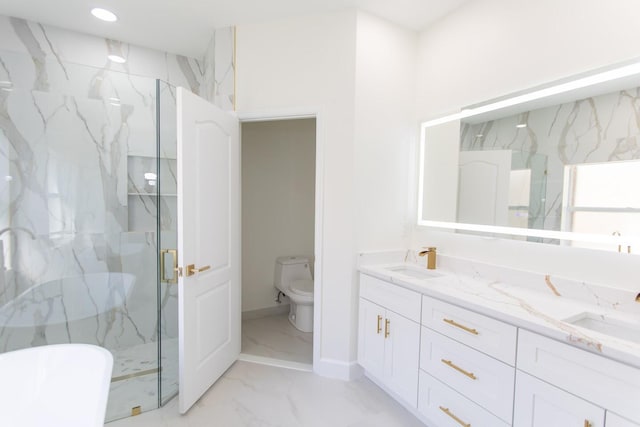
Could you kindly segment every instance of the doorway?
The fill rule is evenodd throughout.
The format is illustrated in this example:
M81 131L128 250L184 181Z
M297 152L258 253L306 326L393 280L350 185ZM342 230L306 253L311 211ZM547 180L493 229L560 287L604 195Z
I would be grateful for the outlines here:
M313 276L316 218L316 118L288 118L279 120L249 121L241 123L242 215L242 351L241 358L258 362L311 370L313 362L313 332L303 332L296 320L289 295L281 293L275 286L276 260L282 257L296 257L307 260Z

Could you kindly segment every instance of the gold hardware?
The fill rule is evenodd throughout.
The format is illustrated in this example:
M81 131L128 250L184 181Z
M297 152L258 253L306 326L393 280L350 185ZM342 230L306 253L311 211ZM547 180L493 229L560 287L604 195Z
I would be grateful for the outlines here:
M129 379L152 374L157 374L158 372L162 372L162 368L153 368L147 370L134 372L134 373L124 375L111 378L111 383L113 383Z
M466 423L459 418L449 410L449 409L439 405L439 409L442 411L457 422L462 426L467 427L471 427L471 424L467 423Z
M141 406L131 407L131 416L136 416L141 414L142 412L141 410Z
M390 321L389 319L385 319L385 332L384 337L387 338L390 336Z
M616 236L620 237L621 235L622 234L618 231L614 231L612 234L612 236ZM619 244L618 247L618 252L621 253L622 247L623 246Z
M382 329L381 324L382 317L383 316L379 315L377 317L377 334L381 334L380 333Z
M186 270L185 276L188 277L189 277L195 274L196 271L194 263L189 265L187 265Z
M426 254L427 256L427 264L426 268L431 270L436 269L436 247L427 247L425 251L421 251L417 254L423 258Z
M584 427L592 427L592 426L589 420L585 420L584 423Z
M178 274L173 274L172 278L166 278L166 273L165 256L168 254L172 256L172 267L171 271L178 272L177 259L177 250L173 249L164 249L160 251L160 262L161 278L161 282L166 282L170 284L174 284L178 283Z
M453 363L449 360L441 359L442 363L443 363L452 368L472 379L477 381L477 378L474 374L463 369L459 367Z
M182 277L183 275L183 268L181 267L177 267L173 269L175 270L173 271L177 272L178 277Z
M449 319L443 318L443 321L449 324L464 330L472 334L477 335L479 334L477 330L472 328L467 327L458 323L451 319Z
M202 272L211 269L210 265L207 265L203 267L199 268L195 268L195 264L191 264L187 266L186 276L189 277L193 275L198 272Z
M636 302L640 303L640 293L638 293L635 299Z

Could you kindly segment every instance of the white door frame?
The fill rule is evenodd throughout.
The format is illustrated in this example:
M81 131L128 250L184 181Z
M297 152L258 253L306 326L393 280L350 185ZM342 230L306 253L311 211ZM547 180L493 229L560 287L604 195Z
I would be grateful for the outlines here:
M254 111L237 111L236 113L241 125L246 122L271 121L311 118L315 118L316 122L315 174L314 241L314 319L313 342L313 369L316 373L321 357L321 340L322 318L321 313L323 278L323 231L324 193L323 189L324 167L324 148L323 115L320 108L309 107L307 108L290 108ZM242 148L242 135L240 135L240 143Z

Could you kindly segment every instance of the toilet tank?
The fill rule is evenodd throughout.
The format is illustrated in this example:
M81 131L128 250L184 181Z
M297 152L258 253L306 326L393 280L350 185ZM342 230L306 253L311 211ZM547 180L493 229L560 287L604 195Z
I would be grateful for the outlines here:
M283 256L276 259L274 282L275 285L282 284L287 284L294 280L312 279L309 258L301 256Z

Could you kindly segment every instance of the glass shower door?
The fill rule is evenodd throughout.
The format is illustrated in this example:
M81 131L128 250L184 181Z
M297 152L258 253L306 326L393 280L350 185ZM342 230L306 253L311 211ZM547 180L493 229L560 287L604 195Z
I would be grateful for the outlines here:
M0 51L0 352L42 345L74 342L100 345L113 353L115 362L107 413L107 421L157 408L163 396L170 396L173 385L172 362L177 366L177 352L170 348L178 327L171 322L176 289L159 282L158 254L161 240L164 247L175 246L175 194L171 196L171 176L175 179L175 157L171 157L172 150L171 123L159 125L158 103L166 101L165 114L175 124L175 113L171 116L171 96L158 99L160 83L153 79L52 60L37 65L29 54ZM160 377L167 380L161 396ZM168 136L158 141L160 128Z

